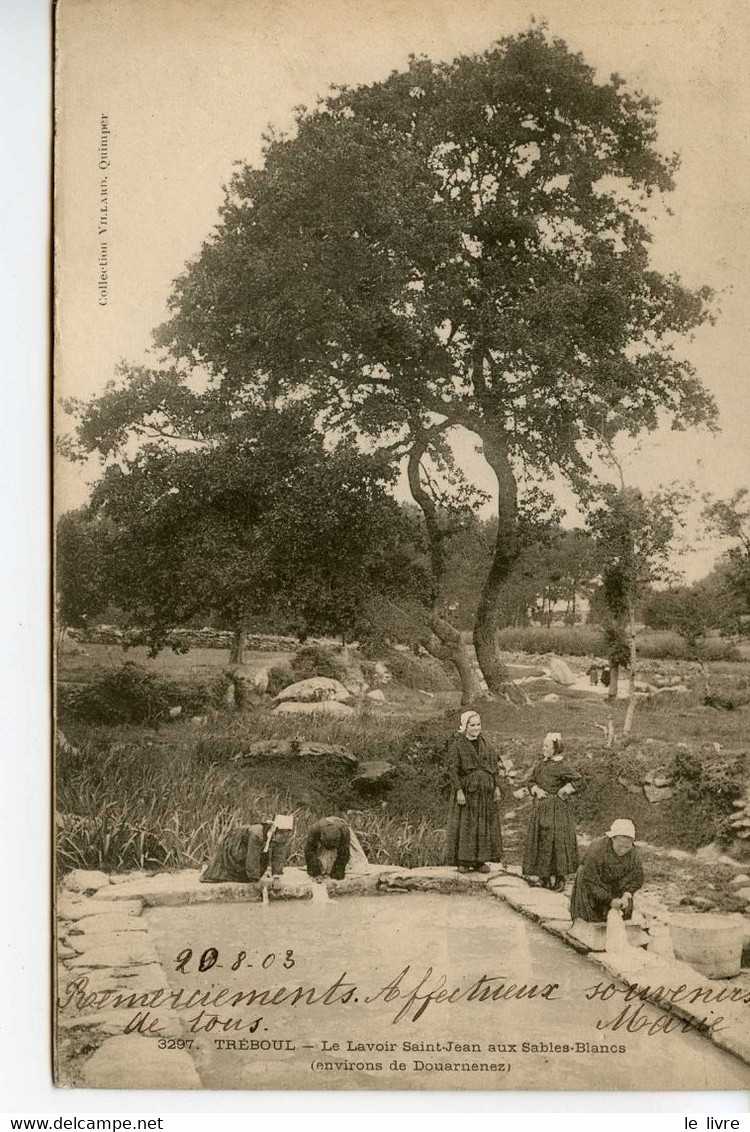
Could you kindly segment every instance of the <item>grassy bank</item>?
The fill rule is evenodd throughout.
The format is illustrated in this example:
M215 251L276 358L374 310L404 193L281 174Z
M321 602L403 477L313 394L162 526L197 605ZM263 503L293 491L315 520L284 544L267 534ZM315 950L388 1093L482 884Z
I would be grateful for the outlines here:
M65 729L77 753L62 753L57 766L59 867L90 867L116 871L203 866L226 829L280 811L293 811L298 819L291 860L300 864L302 840L309 825L324 813L347 814L371 859L410 867L441 862L448 786L445 751L454 733L459 704L454 692L429 697L391 687L387 706L369 705L353 719L276 716L260 697L243 713L216 712L205 727L181 721L157 727L95 727L78 721ZM732 769L747 709L731 712L706 709L697 690L687 696L640 702L633 741L618 751L603 750L600 730L611 710L608 701L561 693L560 700L516 709L502 702L481 705L485 730L496 750L511 761L518 774L507 782L503 810L511 863L518 862L530 803L513 799L512 791L538 760L541 739L548 730L560 730L586 784L577 801L579 825L592 834L602 833L614 816L632 817L643 840L690 850L719 836L731 806L732 792L745 773L740 760ZM387 788L363 794L347 764L336 758L275 759L244 765L234 760L253 742L266 738L299 739L347 747L360 761L385 759L396 768ZM673 799L655 806L626 788L651 768L672 772L682 749L677 744L686 742L697 760L692 779L684 774ZM714 675L721 688L746 679L741 665L724 665ZM621 729L624 704L613 705L616 726ZM730 753L718 753L708 745L717 742Z

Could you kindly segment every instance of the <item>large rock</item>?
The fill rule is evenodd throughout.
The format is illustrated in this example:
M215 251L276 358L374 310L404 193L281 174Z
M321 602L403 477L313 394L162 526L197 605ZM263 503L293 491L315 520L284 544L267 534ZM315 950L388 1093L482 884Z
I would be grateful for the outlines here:
M340 681L327 677L314 677L292 684L285 688L275 697L275 701L280 704L285 702L310 703L325 701L333 701L344 702L351 699L351 694Z
M160 1088L170 1089L191 1088L200 1088L201 1083L190 1055L184 1050L160 1050L155 1040L139 1035L132 1034L113 1037L104 1042L83 1067L83 1086L93 1088L122 1089L136 1086L141 1089Z
M372 760L360 764L354 780L354 784L361 787L370 788L386 784L391 780L397 768L386 760Z
M653 784L645 784L643 787L643 793L649 802L653 804L669 800L674 797L675 791L671 786L660 786Z
M382 689L377 688L372 690L367 693L368 698L374 701L379 702L385 702L386 697Z
M274 714L325 715L340 718L352 717L356 715L355 710L346 704L335 700L308 703L304 702L281 702L274 709Z
M566 662L557 657L551 659L549 666L549 676L557 683L564 686L570 686L576 682L576 678L569 667Z
M357 760L353 754L343 746L320 743L303 740L281 740L269 739L250 743L245 750L233 757L235 762L249 764L263 762L269 758L310 760L316 758L340 759L347 763L356 764Z
M103 872L94 870L73 869L65 876L62 883L63 887L70 892L81 893L92 893L97 891L110 883L110 877Z
M374 676L377 683L382 686L390 683L392 679L392 675L386 664L381 661L377 661L374 666Z
M243 681L248 688L260 693L265 693L268 689L270 665L255 667L246 665L236 671L235 678Z

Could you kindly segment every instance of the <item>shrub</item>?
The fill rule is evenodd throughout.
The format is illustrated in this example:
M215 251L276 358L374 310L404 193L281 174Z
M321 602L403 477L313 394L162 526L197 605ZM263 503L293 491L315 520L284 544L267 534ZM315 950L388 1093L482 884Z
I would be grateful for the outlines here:
M125 662L122 666L106 671L92 682L72 685L61 684L58 689L58 715L61 722L81 722L99 725L118 726L124 724L143 724L152 727L169 720L169 708L181 706L185 715L201 715L212 706L220 705L226 686L221 687L221 679L210 681L172 681L149 672L134 662Z
M267 691L268 695L272 697L276 695L286 687L296 682L298 678L295 672L288 663L283 663L275 666L270 669L268 673L268 682Z
M296 651L291 661L291 666L296 680L303 680L315 677L325 677L341 681L347 676L347 670L342 658L332 649L316 644L302 646Z
M707 800L728 811L733 801L744 793L747 767L747 757L745 751L710 751L698 752L687 750L679 750L674 759L673 773L676 784L683 789L690 801L695 802Z
M173 691L169 683L146 671L133 662L127 662L120 667L107 671L93 683L73 686L61 686L58 693L58 715L63 722L69 719L96 724L118 725L128 723L154 726L168 717L169 708L174 705Z
M417 656L410 652L393 649L383 658L395 681L408 688L429 691L452 691L456 685L445 666L435 658L428 655Z

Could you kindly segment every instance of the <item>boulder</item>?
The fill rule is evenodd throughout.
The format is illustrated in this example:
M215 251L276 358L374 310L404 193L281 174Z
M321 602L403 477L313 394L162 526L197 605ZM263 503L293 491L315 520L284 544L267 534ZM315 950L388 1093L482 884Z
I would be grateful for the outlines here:
M681 898L679 902L682 905L688 905L693 907L700 911L708 911L712 910L716 907L715 903L708 898L695 895L697 896L686 896Z
M666 787L672 785L672 778L668 776L661 770L654 770L646 773L643 779L643 783L661 787Z
M270 758L287 759L337 758L354 765L357 761L353 754L343 746L326 744L303 740L277 740L269 739L250 743L245 750L234 756L234 762L251 764L265 761Z
M750 887L743 887L736 890L735 895L740 899L746 902L746 903L750 903Z
M388 761L382 760L373 760L359 764L358 772L353 781L355 785L367 788L383 785L390 781L395 773L396 767Z
M385 702L386 697L384 693L380 688L371 690L367 693L367 697L372 700L378 702Z
M374 674L376 682L381 685L385 685L391 682L392 678L392 675L386 664L381 661L377 661L374 666Z
M261 693L265 693L268 688L270 666L264 666L255 670L251 679L251 684L254 689Z
M274 700L279 704L285 702L308 703L333 701L344 702L351 699L351 694L340 681L327 677L313 677L288 686L278 693Z
M559 702L560 697L554 693L550 693L540 698L542 699L540 702L547 703L554 703Z
M182 706L174 706L169 709L169 717L173 719L180 717L182 713Z
M745 885L750 885L750 875L743 873L739 873L730 882L731 887L741 887Z
M698 849L695 855L700 860L712 863L718 862L722 855L720 847L714 842Z
M650 784L643 785L643 792L648 801L652 804L670 800L675 794L674 789L668 786L662 787Z
M307 715L318 714L343 718L355 716L357 712L351 707L334 699L314 703L294 702L281 702L274 709L274 714L298 714Z
M109 876L103 872L95 870L72 869L63 879L62 885L68 892L84 893L95 892L109 884L110 880Z
M564 686L570 686L576 682L576 678L569 667L566 662L557 657L553 657L549 665L549 675L555 682Z

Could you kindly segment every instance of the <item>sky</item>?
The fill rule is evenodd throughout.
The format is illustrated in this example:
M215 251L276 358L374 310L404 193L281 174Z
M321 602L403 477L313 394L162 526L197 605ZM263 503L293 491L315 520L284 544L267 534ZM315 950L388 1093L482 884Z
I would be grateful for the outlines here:
M542 19L605 78L613 71L660 101L659 140L662 149L682 155L676 190L653 225L653 264L662 271L676 271L688 285L710 284L719 294L717 324L701 328L684 350L719 403L721 433L657 434L621 452L628 480L649 491L667 480L694 481L700 490L724 496L750 481L747 440L750 416L746 369L750 348L750 231L747 200L750 108L750 16L744 0L633 0L407 0L233 0L63 0L58 21L56 221L56 397L90 396L103 388L119 359L148 364L152 329L165 319L171 284L211 230L235 161L261 163L263 130L290 127L295 104L311 105L334 84L372 83L405 66L411 53L442 59L485 50L497 39ZM58 509L81 505L99 469L59 463L55 483ZM458 456L477 485L492 490L492 478L468 433L456 440ZM107 173L107 306L99 305L100 184ZM707 572L718 548L705 543L681 559L689 580ZM102 114L108 124L106 170L99 169ZM572 523L577 520L571 496L559 491ZM57 429L64 433L70 422L58 413ZM697 539L693 514L688 534Z

